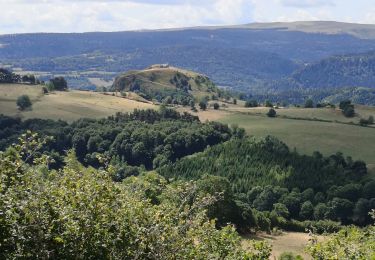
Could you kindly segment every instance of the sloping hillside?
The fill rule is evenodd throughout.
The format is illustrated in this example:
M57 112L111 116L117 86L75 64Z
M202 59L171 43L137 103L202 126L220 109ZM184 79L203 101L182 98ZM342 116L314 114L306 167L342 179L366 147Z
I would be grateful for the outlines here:
M139 102L131 95L126 98L105 93L85 91L75 91L77 90L51 92L47 94L43 94L42 90L42 86L36 85L14 84L0 84L0 113L9 116L19 117L23 119L41 118L42 119L59 119L70 122L82 118L101 118L113 115L119 112L131 112L135 109L142 109L157 108L152 104L144 102ZM31 98L32 106L30 110L20 111L17 107L16 102L17 98L22 95L27 95Z
M375 40L370 37L361 37L375 34L374 26L328 22L298 22L292 23L252 24L235 26L184 28L171 30L153 31L103 32L75 34L34 34L0 35L0 55L1 63L13 69L21 68L25 71L34 71L48 73L55 75L65 75L70 86L78 88L89 88L93 86L86 78L101 78L107 81L112 80L112 76L120 72L132 69L142 69L150 64L167 63L204 73L220 86L229 86L236 90L249 91L249 85L259 89L264 81L277 80L283 77L288 77L299 65L312 62L335 55L366 52L374 50Z
M318 33L335 35L340 34L348 34L358 38L365 39L375 39L375 25L371 24L361 24L349 23L330 21L299 21L295 22L285 22L263 23L254 23L243 26L246 28L255 29L270 29L290 31L297 31L309 33Z
M370 52L361 54L336 56L326 59L320 61L307 66L294 74L293 78L304 86L307 87L360 87L366 87L375 88L375 52Z
M222 91L221 92L208 77L191 71L181 69L167 65L154 65L144 70L129 71L117 77L111 89L113 91L118 91L135 92L148 100L155 99L160 102L188 105L192 101L196 101L205 96L211 97L213 95L220 96Z

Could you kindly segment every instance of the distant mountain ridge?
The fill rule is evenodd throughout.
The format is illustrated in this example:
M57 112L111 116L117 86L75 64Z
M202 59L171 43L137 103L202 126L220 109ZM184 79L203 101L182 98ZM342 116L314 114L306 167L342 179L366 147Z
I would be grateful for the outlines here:
M241 29L264 30L292 31L296 31L308 33L338 34L346 34L354 36L363 39L375 39L375 24L366 24L352 23L332 21L296 21L294 22L271 22L267 23L257 22L246 24L241 25L221 26L204 26L194 27L180 28L162 29L156 31L166 31L194 29L200 30L205 29L217 30L218 29ZM151 30L142 30L145 31L153 31Z
M375 25L364 25L321 21L320 22L264 23L230 26L202 27L122 32L70 34L34 34L4 35L0 36L0 66L15 70L34 71L44 79L48 79L47 75L64 75L72 88L95 88L88 78L98 78L111 82L120 72L132 70L142 70L150 64L169 64L207 75L217 85L251 95L271 96L287 90L293 95L298 92L301 96L305 96L305 88L323 88L329 86L338 88L351 87L356 83L369 88L372 80L372 69L361 63L354 65L338 58L349 54L366 56L375 51ZM303 97L297 99L291 95L291 100L303 102ZM339 81L335 75L345 75ZM351 75L350 69L356 69ZM357 58L349 58L353 61ZM310 79L317 81L312 83Z

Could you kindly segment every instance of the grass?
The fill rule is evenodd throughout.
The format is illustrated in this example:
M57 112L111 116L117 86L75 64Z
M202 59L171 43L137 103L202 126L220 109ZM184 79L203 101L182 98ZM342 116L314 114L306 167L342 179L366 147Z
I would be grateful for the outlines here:
M28 95L33 103L40 99L43 95L41 86L37 86L21 84L0 84L0 114L3 114L12 116L16 116L20 114L18 109L16 103L18 97L24 94Z
M375 128L368 128L347 124L335 123L334 121L359 120L359 117L348 119L343 116L340 111L332 109L308 109L294 108L277 110L278 115L282 116L333 121L332 122L324 122L292 119L280 117L271 119L265 116L269 108L245 108L241 105L226 104L228 108L217 110L210 109L193 114L199 116L202 121L219 121L231 125L236 124L244 128L250 135L259 136L274 135L286 143L292 149L296 148L300 152L304 154L311 154L315 151L319 151L326 155L342 152L347 156L351 156L355 159L361 159L367 162L370 170L375 174ZM94 92L80 91L56 92L46 95L42 94L41 86L34 86L18 84L0 84L0 113L12 116L18 116L24 119L32 118L61 119L70 122L83 117L96 118L106 117L119 112L130 112L136 109L158 108L154 105L146 102L138 102L136 95L128 94L128 99ZM23 94L29 95L33 103L32 110L22 112L17 109L16 98ZM375 107L356 106L357 112L364 117L375 114ZM180 107L177 111L191 111L188 107L184 108Z
M153 104L136 101L110 95L104 95L100 93L83 91L54 92L47 95L43 95L40 86L30 86L14 84L8 84L6 85L0 85L0 113L12 116L18 116L24 119L34 118L51 119L61 119L70 122L83 117L94 118L100 118L109 116L119 112L132 112L135 108L140 109L155 108ZM16 102L17 97L23 94L29 95L33 103L32 110L22 112L17 109Z
M307 108L309 109L301 108L287 108L277 109L277 113L279 117L300 118L312 120L323 120L328 121L348 123L352 122L357 124L361 118L367 118L371 115L375 116L375 107L369 107L357 105L355 107L356 112L356 116L352 118L347 118L342 114L341 110L332 108ZM241 112L253 115L264 115L268 112L269 108L262 107L256 108L246 108L237 106L229 105L228 110L236 112Z
M280 118L269 118L262 116L233 113L219 119L219 121L229 124L236 124L244 128L248 134L256 136L263 136L272 135L277 137L288 145L291 149L295 148L300 152L304 154L311 154L315 151L319 151L325 155L330 155L338 152L342 152L347 156L351 156L355 159L360 159L365 161L370 164L375 164L375 151L374 147L375 139L375 130L374 128L327 122L323 122L299 120Z
M313 259L309 255L304 252L304 250L308 243L309 239L309 235L305 233L289 232L284 232L280 235L270 235L263 233L259 233L259 234L246 237L242 240L242 245L246 250L247 244L248 239L260 240L264 240L269 242L272 246L272 254L270 259L276 259L284 252L291 252L297 255L301 255L305 259ZM323 239L320 236L319 239Z

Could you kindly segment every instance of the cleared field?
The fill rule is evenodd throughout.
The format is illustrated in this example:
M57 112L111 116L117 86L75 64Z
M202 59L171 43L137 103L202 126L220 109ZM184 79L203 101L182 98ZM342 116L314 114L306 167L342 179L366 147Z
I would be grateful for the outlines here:
M119 112L132 112L135 108L139 109L156 108L153 104L141 102L114 96L93 92L78 91L58 92L51 93L47 95L43 95L40 87L36 86L14 85L0 85L0 113L13 116L17 115L24 119L34 118L53 119L61 119L70 122L83 117L94 118L99 118L109 116ZM23 94L29 95L33 103L32 110L20 112L17 108L16 103L17 97Z
M99 118L109 116L114 114L117 112L131 112L135 109L145 109L154 107L152 104L139 102L127 99L105 95L99 93L76 91L71 91L67 92L58 92L45 96L38 102L33 105L33 110L22 113L23 118L37 118L58 119L62 119L70 122L83 117L94 118Z
M224 110L215 110L211 108L210 108L205 111L203 111L199 109L198 112L192 112L190 108L188 107L178 107L176 110L181 113L183 112L187 112L193 114L191 115L198 116L201 122L209 121L219 121L219 120L229 116L232 114L228 111Z
M342 152L347 156L351 156L355 159L360 159L365 161L370 164L375 164L375 129L336 123L319 122L315 121L297 120L281 118L270 118L262 116L239 114L233 113L218 120L227 124L236 124L246 129L248 134L256 136L263 136L272 135L277 137L288 145L291 149L295 148L300 152L306 154L311 154L315 151L319 151L325 155L330 155L338 152Z
M180 107L176 109L181 112L186 111L198 116L203 121L218 121L228 124L236 124L246 129L249 134L256 136L274 135L286 143L291 149L296 148L300 153L311 154L315 151L319 151L326 155L342 152L347 156L351 156L355 159L361 159L367 162L371 171L375 173L375 128L368 128L344 124L336 123L334 121L345 122L346 118L339 111L332 109L305 109L299 108L277 109L278 115L292 117L312 119L314 118L333 121L327 122L288 119L282 117L276 118L269 118L264 115L269 108L245 108L241 105L224 104L228 107L217 110L210 108L206 111L201 111L194 113L187 107ZM70 122L83 117L96 118L105 117L120 112L130 112L136 109L158 108L154 104L144 102L140 102L135 94L128 93L128 98L125 98L93 92L79 91L57 92L43 95L41 86L35 86L16 84L0 84L0 113L12 116L19 116L25 119L31 118L60 119ZM21 112L16 107L16 98L23 94L29 95L33 104L32 110ZM375 107L356 106L357 112L365 117L375 114Z
M88 78L89 82L93 84L97 87L110 87L113 83L113 81L107 81L100 78Z
M355 107L356 112L356 116L352 118L347 118L342 114L341 110L332 108L308 108L310 109L302 108L283 108L277 109L277 113L280 117L301 118L312 120L322 120L342 122L349 123L351 122L358 123L361 118L367 118L371 115L375 116L375 107L368 107L357 105ZM254 108L246 108L238 106L230 105L228 107L229 112L230 111L248 113L254 115L264 115L268 112L269 108L262 107Z
M6 101L13 101L15 102L20 95L25 94L29 95L29 96L32 101L37 99L44 94L42 92L42 87L37 85L16 84L0 84L0 100L1 102Z
M29 96L32 102L33 103L37 101L43 95L41 86L34 86L22 84L0 84L0 114L10 115L11 116L15 116L20 114L16 104L17 98L21 95L25 94Z
M264 240L268 242L268 243L272 245L272 253L269 259L276 259L284 252L291 252L297 255L301 255L305 260L313 258L303 251L308 244L310 238L308 234L304 233L290 232L285 232L280 235L270 235L263 233L258 234L254 236L250 236L243 239L242 244L245 249L247 248L247 241L250 239L260 240ZM318 239L323 239L323 237L319 235Z

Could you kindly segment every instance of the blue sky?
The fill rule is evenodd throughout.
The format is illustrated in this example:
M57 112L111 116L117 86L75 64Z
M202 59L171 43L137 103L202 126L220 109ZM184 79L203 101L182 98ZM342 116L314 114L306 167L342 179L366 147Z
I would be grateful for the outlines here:
M253 22L291 21L312 20L331 20L347 22L368 23L375 24L375 0L152 0L36 0L0 0L2 11L0 18L0 34L36 32L75 32L98 31L114 31L148 29L169 28L195 26L241 24Z

